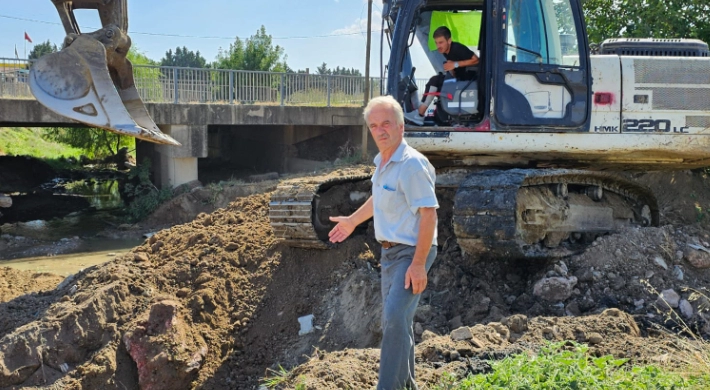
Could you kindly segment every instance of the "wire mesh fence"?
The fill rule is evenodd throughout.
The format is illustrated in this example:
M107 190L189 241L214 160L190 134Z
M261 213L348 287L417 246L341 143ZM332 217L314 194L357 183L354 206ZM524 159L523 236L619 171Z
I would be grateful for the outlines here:
M144 102L165 103L240 104L311 106L361 106L365 100L366 81L365 77L295 73L283 73L252 71L134 65L133 72L135 87ZM28 83L29 77L30 61L18 59L0 58L0 98L33 98ZM369 98L380 95L384 80L377 78L370 78ZM422 91L426 80L417 80L417 84Z

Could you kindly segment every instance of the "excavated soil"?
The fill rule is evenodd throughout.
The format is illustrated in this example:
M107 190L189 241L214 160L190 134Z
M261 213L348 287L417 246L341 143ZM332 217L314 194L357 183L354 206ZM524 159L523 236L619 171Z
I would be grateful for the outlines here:
M366 231L327 251L289 248L278 242L268 223L269 192L241 198L209 214L201 214L191 221L159 232L131 252L105 265L89 268L58 283L60 278L6 270L0 292L0 388L87 389L255 389L280 366L291 371L286 387L306 384L307 389L372 388L377 380L380 298L378 267L379 247L373 238L371 222ZM694 352L688 330L704 337L710 337L705 286L710 282L710 234L705 213L710 197L710 186L702 172L642 174L634 178L658 192L663 227L637 228L598 238L587 250L570 257L547 261L478 261L461 254L449 225L451 190L441 190L439 254L415 317L418 380L425 389L446 372L462 375L490 371L489 361L522 351L533 351L546 341L571 340L590 344L592 355L612 354L635 362L682 366ZM313 331L299 336L299 317L313 315ZM352 172L342 170L331 173L339 177ZM170 212L162 210L161 222Z

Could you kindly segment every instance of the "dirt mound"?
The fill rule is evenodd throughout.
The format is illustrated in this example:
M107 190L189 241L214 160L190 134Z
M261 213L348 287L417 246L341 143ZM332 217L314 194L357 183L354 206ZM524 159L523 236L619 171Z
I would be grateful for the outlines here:
M0 387L34 386L75 389L255 389L271 369L294 367L292 385L305 381L309 388L368 388L376 383L380 334L379 247L373 238L372 228L329 251L288 248L278 243L268 222L269 194L257 194L234 202L210 214L200 214L194 221L159 232L128 254L102 266L89 268L65 280L54 291L20 296L0 305ZM707 229L702 225L628 229L616 235L601 237L585 252L557 261L500 261L478 262L463 257L448 224L452 205L442 200L439 254L415 317L419 379L423 384L432 383L444 372L483 372L489 369L485 360L536 347L545 340L575 340L592 344L594 354L612 354L643 362L663 361L680 365L683 349L655 327L674 328L680 318L700 334L709 335L703 296L684 287L700 290L710 281ZM299 318L313 314L313 331L299 336ZM710 199L709 191L696 194L700 200ZM451 199L448 189L442 189L440 199ZM690 181L703 179L692 173Z

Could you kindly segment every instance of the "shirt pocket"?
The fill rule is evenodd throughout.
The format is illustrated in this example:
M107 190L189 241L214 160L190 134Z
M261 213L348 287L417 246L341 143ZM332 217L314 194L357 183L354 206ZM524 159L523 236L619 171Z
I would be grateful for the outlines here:
M388 214L396 208L398 195L396 190L394 186L387 185L383 185L381 193L382 198L381 205L384 212Z

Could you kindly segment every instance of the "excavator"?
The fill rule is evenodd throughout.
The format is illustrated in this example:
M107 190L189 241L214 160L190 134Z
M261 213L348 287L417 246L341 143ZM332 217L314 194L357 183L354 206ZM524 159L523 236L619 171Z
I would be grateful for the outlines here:
M454 204L450 222L460 249L470 258L552 258L570 255L591 244L596 237L628 227L657 226L660 222L658 202L651 191L622 173L632 171L695 169L710 166L710 61L706 42L687 39L609 39L590 53L581 0L383 0L383 30L390 48L386 69L386 93L398 100L407 113L418 106L420 94L415 81L414 55L425 56L435 71L443 73L444 56L437 52L432 35L439 26L448 26L454 40L469 47L480 57L475 81L459 81L448 76L421 125L406 122L404 136L408 144L427 156L437 170L437 190L440 201ZM283 182L272 196L270 207L271 226L287 245L308 248L329 248L327 232L332 228L328 216L349 214L366 199L372 172L365 170L342 176L324 175Z
M41 104L58 114L85 124L154 143L179 146L178 142L161 131L151 118L136 89L131 62L126 57L131 46L131 41L127 34L128 25L127 0L51 0L57 9L64 28L67 34L61 51L42 56L31 65L29 81L30 90ZM78 9L89 9L98 11L102 25L102 29L89 33L81 33L73 11Z

